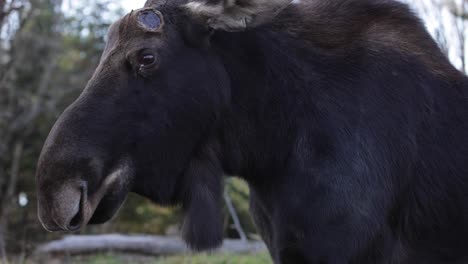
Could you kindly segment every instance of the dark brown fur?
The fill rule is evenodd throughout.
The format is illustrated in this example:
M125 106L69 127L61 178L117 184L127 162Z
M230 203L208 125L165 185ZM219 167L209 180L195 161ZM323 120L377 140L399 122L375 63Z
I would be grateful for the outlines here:
M292 5L272 22L280 30L288 32L296 38L304 40L326 52L346 53L350 49L361 47L367 49L370 54L374 53L377 55L380 51L391 49L415 56L428 66L434 73L451 78L461 77L460 72L454 69L446 57L441 53L439 48L426 30L421 20L417 18L407 5L391 0L345 0L335 1L305 0L296 5Z
M260 233L276 264L328 263L431 264L458 264L468 261L468 79L451 65L427 32L421 22L404 4L390 0L304 0L283 6L284 1L248 0L208 0L187 6L187 0L148 1L146 9L134 11L111 27L109 41L96 73L81 96L58 120L47 141L40 159L37 172L41 220L51 230L76 230L87 223L103 223L112 216L131 190L163 205L181 204L185 214L183 236L191 247L198 250L216 247L222 242L221 202L222 198L222 174L237 175L248 182L251 192L251 213ZM137 20L139 13L152 11L154 22L162 14L162 28ZM155 59L146 64L145 55Z

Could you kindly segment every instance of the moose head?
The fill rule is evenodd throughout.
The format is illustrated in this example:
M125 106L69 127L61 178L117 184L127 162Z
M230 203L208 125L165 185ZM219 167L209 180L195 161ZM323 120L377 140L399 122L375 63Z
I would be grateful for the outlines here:
M129 13L110 27L106 46L99 65L90 81L78 99L64 111L54 126L44 146L38 163L37 180L39 207L39 218L46 229L52 231L76 231L88 224L97 224L105 222L112 218L124 201L129 192L134 192L163 205L181 205L185 212L183 235L191 247L199 250L217 246L222 240L222 224L220 214L223 169L219 156L220 149L215 139L224 117L229 111L231 89L229 76L216 52L210 45L210 38L214 30L225 31L241 31L267 20L267 14L275 14L287 1L247 1L241 5L235 1L221 1L214 3L176 1L148 1L144 8Z

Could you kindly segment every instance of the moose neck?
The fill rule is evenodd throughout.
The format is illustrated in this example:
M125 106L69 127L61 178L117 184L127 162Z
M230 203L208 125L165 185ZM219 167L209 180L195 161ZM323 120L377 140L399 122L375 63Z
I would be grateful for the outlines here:
M305 104L304 96L310 97L313 92L306 88L305 80L299 76L308 76L302 73L310 68L304 61L298 60L296 54L300 53L301 49L299 41L289 38L286 34L270 30L266 28L260 28L250 31L235 33L216 33L213 37L212 45L220 57L231 80L231 104L222 129L221 137L223 156L223 166L227 174L241 176L251 183L258 181L263 181L263 177L274 177L284 165L298 132L295 127L304 118L303 114L295 113L299 109L298 104ZM309 103L301 109L313 111L314 106Z

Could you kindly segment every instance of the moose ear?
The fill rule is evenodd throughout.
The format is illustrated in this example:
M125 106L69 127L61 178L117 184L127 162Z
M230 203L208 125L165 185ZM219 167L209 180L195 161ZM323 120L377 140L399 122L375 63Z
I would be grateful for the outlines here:
M185 217L182 229L182 236L192 250L206 250L213 249L221 245L223 240L222 202L223 184L223 177L222 170L217 159L210 155L201 154L203 155L193 159L190 163L185 176L188 191L187 192L183 206Z
M242 31L248 28L258 26L271 20L280 12L290 4L293 0L192 0L183 6L190 11L193 15L204 19L208 25L210 27L217 30L232 31Z
M161 31L164 24L164 20L162 15L159 11L152 8L144 8L138 11L137 12L136 17L138 25L146 31L155 32L159 32Z

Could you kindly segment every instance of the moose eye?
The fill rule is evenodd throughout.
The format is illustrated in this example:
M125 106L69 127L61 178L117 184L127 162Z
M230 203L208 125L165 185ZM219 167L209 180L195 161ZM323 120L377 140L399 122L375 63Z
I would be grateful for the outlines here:
M156 57L154 55L150 54L144 54L140 56L139 59L138 63L142 66L147 66L151 65L156 61Z

